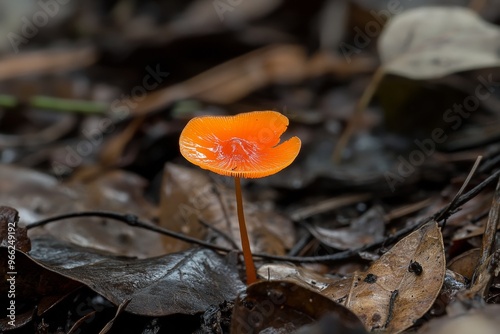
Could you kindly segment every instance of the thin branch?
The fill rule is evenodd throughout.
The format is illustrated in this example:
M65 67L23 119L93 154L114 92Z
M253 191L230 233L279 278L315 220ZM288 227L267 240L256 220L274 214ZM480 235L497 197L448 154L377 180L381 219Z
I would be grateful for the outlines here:
M254 253L253 256L269 260L297 262L324 262L344 260L358 256L359 253L365 251L384 245L391 244L429 222L439 219L447 219L458 208L476 196L487 187L497 182L500 175L500 170L498 170L468 192L458 198L452 206L449 205L430 216L422 219L412 225L399 230L397 232L381 241L376 242L359 248L321 256L298 257L292 256L280 256L258 253ZM27 229L45 225L51 222L70 218L95 216L112 219L125 223L130 226L142 228L176 238L183 241L223 252L228 252L235 251L241 253L241 251L236 249L231 249L213 244L156 226L139 221L137 217L133 215L124 215L108 212L90 212L72 213L53 217L28 225Z
M222 238L227 241L230 245L236 249L238 248L238 246L234 240L230 237L230 235L218 228L210 224L202 219L198 217L198 219L197 219L200 224L208 229L213 231L217 234Z
M342 159L342 154L345 148L349 142L354 132L358 126L359 121L364 111L367 107L372 99L380 83L385 75L385 67L380 66L373 75L371 80L369 84L366 88L356 106L354 111L348 121L345 129L341 135L335 147L332 158L335 163L339 164Z
M234 251L234 249L219 246L176 232L154 225L140 221L137 216L129 214L123 215L111 212L93 211L87 211L85 212L79 212L60 215L45 219L26 226L27 230L37 227L43 226L52 222L66 219L82 217L98 217L112 219L126 224L133 227L136 227L155 232L175 238L188 243L195 244L217 250L227 252Z
M459 190L456 194L452 200L444 210L436 219L436 221L440 221L445 215L447 215L451 207L453 207L459 198L465 190L471 179L478 167L482 159L482 156L478 156L466 179ZM444 220L442 227L442 229L444 229L446 220Z

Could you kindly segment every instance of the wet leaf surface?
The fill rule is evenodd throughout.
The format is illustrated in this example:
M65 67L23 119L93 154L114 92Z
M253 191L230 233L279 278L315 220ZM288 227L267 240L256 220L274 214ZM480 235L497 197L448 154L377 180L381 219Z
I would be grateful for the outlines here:
M202 249L194 249L179 253L148 259L141 260L120 258L100 253L93 250L63 243L51 238L37 238L32 240L32 248L28 255L35 262L47 269L86 285L112 302L116 305L120 305L124 300L131 299L126 311L141 315L154 316L162 316L179 313L184 314L193 314L204 311L211 305L220 303L225 300L232 300L243 287L243 283L239 280L235 267L228 264L225 259L210 250Z
M19 219L19 215L17 211L10 207L0 206L0 247L15 249L25 252L29 251L31 247L30 241L28 237L26 228L18 226Z
M187 168L172 164L166 164L163 185L161 193L160 225L201 239L211 240L217 244L232 247L241 244L239 230L234 189L225 184L217 183L209 178L208 172L191 168ZM291 221L284 216L269 210L265 210L247 200L244 200L245 219L250 236L250 241L253 251L279 255L284 255L286 249L291 247L295 240L295 235ZM167 240L168 251L178 251L190 246L178 240ZM202 223L213 226L216 230L205 227ZM232 177L226 180L233 182ZM233 241L229 243L226 237ZM216 231L223 231L222 235Z

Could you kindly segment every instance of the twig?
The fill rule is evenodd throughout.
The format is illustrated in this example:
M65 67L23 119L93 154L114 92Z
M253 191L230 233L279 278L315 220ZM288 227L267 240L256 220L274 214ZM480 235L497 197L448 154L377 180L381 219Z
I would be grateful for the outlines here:
M198 217L198 222L203 226L213 231L217 234L218 234L225 240L233 247L237 250L238 246L234 240L226 233L220 229L206 222L202 219Z
M288 256L295 256L299 254L303 249L303 248L307 246L312 238L312 236L309 231L310 230L305 229L306 233L302 236L288 252Z
M372 196L369 194L355 194L351 195L345 195L328 199L314 204L309 206L303 207L296 210L291 213L290 216L293 221L300 221L310 217L316 215L339 208L345 206L361 202L362 201L369 200Z
M80 333L80 326L88 321L90 321L96 315L97 311L96 312L95 310L89 313L88 313L74 323L73 325L67 333L68 334ZM43 322L43 317L42 320Z
M342 154L357 126L358 126L358 122L363 112L369 104L385 74L385 67L380 66L373 75L372 79L369 84L366 88L356 106L354 111L352 115L349 119L346 127L344 131L341 135L336 145L332 156L334 163L340 163L342 159Z
M471 190L458 198L453 206L448 206L408 227L398 230L397 232L381 241L376 242L359 248L326 255L305 257L285 256L280 256L258 253L254 253L253 256L265 259L278 261L303 262L324 262L346 260L350 258L358 256L359 253L365 251L384 245L391 244L429 222L435 220L440 216L444 219L448 218L453 212L453 211L473 198L486 188L498 180L500 174L500 170L498 170ZM228 252L235 251L241 253L239 250L219 246L156 226L144 223L138 220L136 216L130 215L124 215L108 212L90 212L72 213L53 217L28 225L27 229L45 225L51 222L63 219L90 216L94 216L112 219L125 223L131 226L142 228L176 238L180 240L224 252Z
M500 147L493 152L487 155L478 171L480 173L485 173L491 170L496 165L500 163Z
M231 224L227 207L225 201L223 201L221 192L219 191L218 187L217 180L212 177L213 182L212 186L212 190L215 195L217 196L221 209L223 213L226 225L229 229L231 226ZM234 248L238 248L237 246ZM234 240L233 243L234 245Z
M432 200L430 197L426 199L418 202L394 209L383 216L383 220L387 223L395 219L400 218L427 207L431 204Z
M436 219L436 221L440 221L445 215L447 215L451 207L453 207L458 199L462 194L469 183L471 179L478 167L482 159L482 156L478 156L475 162L466 179L459 190L456 194L452 200L444 210ZM444 229L446 224L446 218L443 222L443 223L441 228Z
M115 321L118 317L125 309L129 303L130 303L131 299L125 299L119 306L114 317L111 319L99 333L100 334L105 334L109 332L109 331L112 327Z
M126 224L133 227L136 227L155 232L179 239L179 240L198 245L225 252L234 251L234 249L219 246L194 238L188 236L184 234L176 232L140 221L137 216L129 214L123 215L111 212L91 211L84 212L79 212L60 215L45 219L26 226L27 230L37 227L43 226L52 222L70 218L87 217L98 217L112 219Z
M493 252L495 248L494 246L495 244L497 230L500 223L500 179L499 179L493 198L491 207L483 236L482 243L482 254L477 266L478 269L484 264ZM476 271L475 276L478 274Z

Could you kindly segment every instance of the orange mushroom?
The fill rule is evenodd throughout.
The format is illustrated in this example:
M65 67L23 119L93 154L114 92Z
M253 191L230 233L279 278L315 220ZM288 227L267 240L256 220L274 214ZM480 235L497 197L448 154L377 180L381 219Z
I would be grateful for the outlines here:
M246 269L247 283L250 284L256 281L256 274L252 256L243 211L240 178L258 178L275 174L292 163L298 154L302 143L298 137L293 137L280 144L280 137L285 131L289 123L288 117L274 111L255 111L231 116L207 116L192 118L181 133L179 141L181 154L190 162L204 169L223 175L234 177L238 216L242 246Z

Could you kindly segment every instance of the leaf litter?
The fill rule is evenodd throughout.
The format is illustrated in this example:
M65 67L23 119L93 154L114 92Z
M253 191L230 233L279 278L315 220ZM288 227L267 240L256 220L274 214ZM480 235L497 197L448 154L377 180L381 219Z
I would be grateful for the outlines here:
M259 275L273 279L275 274L278 279L293 279L296 283L299 279L302 284L319 292L323 295L349 308L362 320L367 330L386 330L392 333L398 333L411 326L430 309L439 293L445 276L445 259L444 248L439 228L435 222L424 226L403 239L362 272L355 272L352 276L344 278L319 278L313 273L304 273L304 269L299 269L303 275L296 275L287 268L284 272L280 265L266 265L259 270Z
M28 48L0 60L0 162L0 201L2 218L0 252L8 255L9 237L16 236L16 276L17 330L40 332L160 332L178 328L187 333L291 332L314 333L364 333L368 331L442 333L495 329L500 290L497 247L498 195L492 190L499 176L498 121L498 12L493 3L433 0L394 7L387 1L289 3L280 1L234 4L221 16L214 4L201 1L178 2L120 1L105 8L90 2L85 12L70 4L32 39ZM305 148L292 167L273 177L244 183L245 209L261 282L245 288L231 187L199 170L185 167L178 154L177 137L186 121L199 114L230 115L249 110L277 109L290 118L289 134L301 138ZM464 104L478 92L488 94L470 114L452 110L455 104ZM148 67L168 74L137 96ZM29 6L17 6L10 19L0 24L0 31L18 31L16 15L28 15ZM340 136L352 129L338 165L331 158ZM89 214L30 228L32 223L63 214ZM485 158L468 183L464 181L468 169L479 154ZM434 129L441 128L448 139L428 146ZM410 163L416 149L426 156L421 163ZM0 319L0 330L9 329L8 318ZM15 234L8 234L8 222L16 222ZM453 197L464 182L467 187L461 196ZM3 283L0 292L6 297L9 286ZM8 257L1 256L0 263L6 269ZM444 3L470 7L438 7ZM389 171L400 178L387 181ZM273 303L280 294L286 303ZM105 122L101 133L92 130ZM348 42L350 48L333 51ZM116 216L97 215L105 211Z
M149 316L162 316L179 313L184 314L193 314L204 311L211 305L234 299L239 291L243 289L243 283L239 280L236 267L231 265L223 258L209 250L201 249L195 249L154 258L140 260L117 258L87 249L62 243L50 238L37 238L32 240L33 246L27 256L41 266L64 276L83 283L117 305L130 298L130 302L125 309L129 312Z

